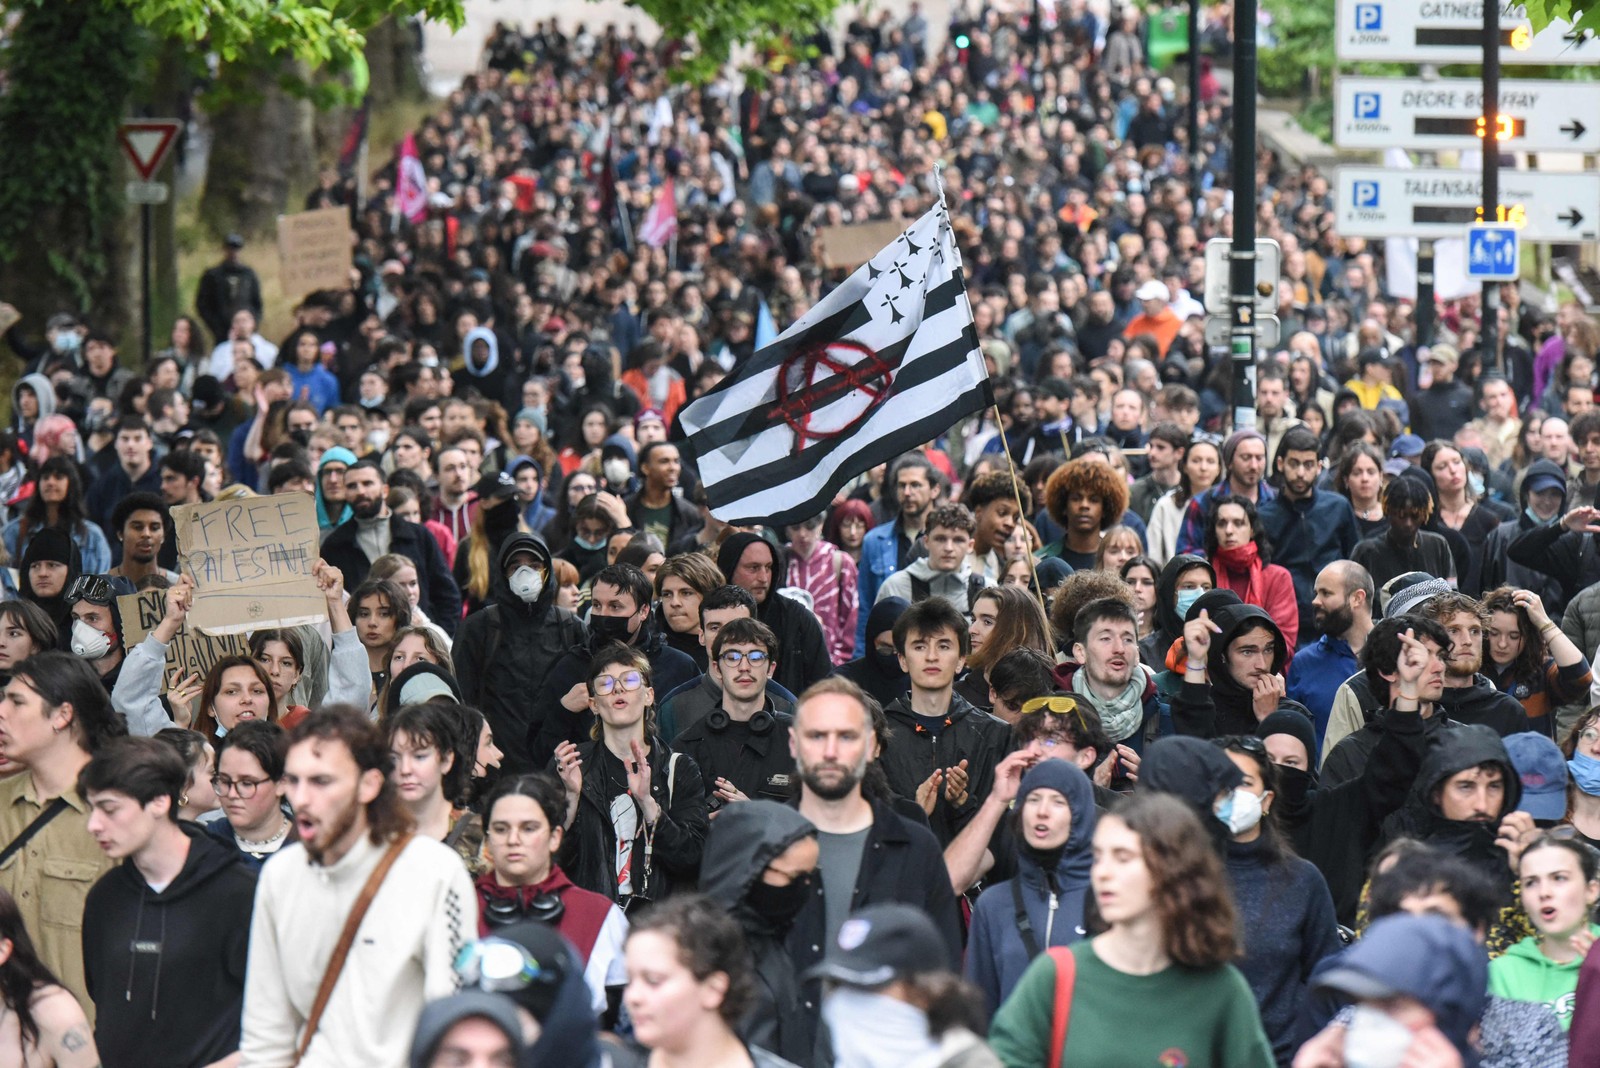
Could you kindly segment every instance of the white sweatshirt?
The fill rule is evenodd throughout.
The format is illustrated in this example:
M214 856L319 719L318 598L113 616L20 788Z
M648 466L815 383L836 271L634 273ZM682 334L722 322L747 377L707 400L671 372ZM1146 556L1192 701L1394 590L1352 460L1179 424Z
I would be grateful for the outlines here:
M317 1032L299 1068L405 1068L415 1025L425 1002L455 993L458 986L453 964L462 946L477 935L477 900L461 858L441 843L416 836L397 860L366 913ZM312 863L300 844L285 847L263 866L255 899L244 1004L241 1068L288 1068L350 908L385 850L364 836L346 855L328 868Z

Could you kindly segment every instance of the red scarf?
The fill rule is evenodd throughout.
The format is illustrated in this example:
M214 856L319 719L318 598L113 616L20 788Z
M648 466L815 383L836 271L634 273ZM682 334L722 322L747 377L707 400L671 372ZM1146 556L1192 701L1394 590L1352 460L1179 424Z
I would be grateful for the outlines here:
M1215 555L1215 562L1231 577L1242 572L1247 576L1244 590L1238 590L1233 583L1228 584L1238 593L1245 604L1263 606L1261 584L1262 565L1256 543L1252 540L1241 546L1225 549L1219 549Z

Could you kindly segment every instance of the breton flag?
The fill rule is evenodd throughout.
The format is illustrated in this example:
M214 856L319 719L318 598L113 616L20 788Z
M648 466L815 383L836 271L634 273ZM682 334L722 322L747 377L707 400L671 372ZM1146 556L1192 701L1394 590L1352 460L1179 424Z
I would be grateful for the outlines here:
M656 199L638 230L638 238L655 249L666 247L677 232L677 222L674 183L672 177L667 177L659 189Z
M405 216L410 222L419 222L427 216L429 198L426 173L421 162L414 134L408 133L400 146L397 170L396 195L396 213Z
M938 204L723 382L683 410L682 421L714 515L730 524L763 523L782 528L823 512L847 480L943 434L959 419L993 403L947 214Z

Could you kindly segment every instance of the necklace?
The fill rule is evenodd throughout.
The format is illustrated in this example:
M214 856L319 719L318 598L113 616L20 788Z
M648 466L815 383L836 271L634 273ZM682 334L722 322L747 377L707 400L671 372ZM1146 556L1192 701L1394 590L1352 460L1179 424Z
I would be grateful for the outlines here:
M276 852L286 838L290 825L288 819L283 819L278 831L267 839L259 841L247 839L235 833L234 837L238 846L242 851L256 855Z

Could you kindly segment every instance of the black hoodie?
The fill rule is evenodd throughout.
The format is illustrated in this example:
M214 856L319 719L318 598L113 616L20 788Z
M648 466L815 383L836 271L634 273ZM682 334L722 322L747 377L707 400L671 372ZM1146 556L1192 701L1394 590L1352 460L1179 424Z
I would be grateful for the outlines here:
M130 858L104 875L88 893L83 920L85 982L96 1009L95 1040L106 1068L196 1068L220 1060L239 1048L247 953L257 871L195 824L180 825L190 841L189 854L179 875L163 891L153 891Z
M1528 517L1529 485L1539 475L1553 477L1561 483L1563 496L1554 526L1560 527L1559 517L1567 511L1566 475L1558 465L1548 459L1539 459L1529 466L1519 485L1519 513L1491 531L1484 545L1481 579L1482 589L1487 592L1503 585L1530 590L1542 597L1553 619L1560 620L1566 601L1559 579L1511 559L1509 555L1510 546L1522 534L1550 524L1539 524Z
M586 642L586 628L571 612L554 604L557 591L550 551L538 534L519 533L507 538L499 553L490 604L462 621L455 637L454 660L465 703L482 710L505 755L501 774L512 775L543 767L530 759L526 741L541 716L554 712L533 702L552 667L568 648ZM510 592L505 576L505 564L519 551L531 551L545 570L545 585L531 605Z
M809 1063L813 1055L815 1023L801 1008L796 966L783 943L791 923L778 923L755 910L746 897L771 862L796 842L816 834L815 826L795 810L775 802L759 800L727 806L713 822L705 844L699 889L732 913L741 924L756 967L755 1002L739 1032L747 1042L776 1053L795 1064Z
M1183 683L1171 706L1174 727L1177 733L1207 737L1253 734L1259 721L1254 711L1252 693L1236 682L1228 668L1227 651L1230 644L1248 629L1265 626L1271 633L1277 649L1271 665L1272 673L1282 676L1287 658L1287 648L1278 625L1265 610L1255 605L1228 604L1209 615L1222 632L1213 634L1208 656L1208 684ZM1280 697L1277 710L1293 709L1311 719L1311 712L1297 702Z
M832 673L833 665L827 651L825 637L817 617L802 604L777 592L787 574L785 553L771 542L757 534L742 532L731 535L720 548L717 559L718 566L731 583L739 560L748 546L759 540L771 548L773 556L773 579L765 600L758 605L757 618L773 630L779 641L778 664L773 680L792 693L799 695L812 683Z
M1157 673L1165 670L1165 660L1172 643L1183 635L1184 621L1175 608L1176 582L1182 573L1196 567L1205 568L1215 588L1215 572L1211 564L1202 556L1195 554L1177 554L1163 567L1157 581L1156 600L1156 626L1140 643L1141 661Z

